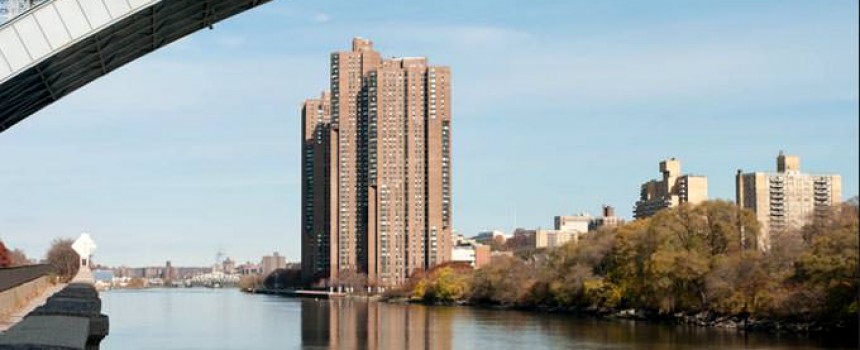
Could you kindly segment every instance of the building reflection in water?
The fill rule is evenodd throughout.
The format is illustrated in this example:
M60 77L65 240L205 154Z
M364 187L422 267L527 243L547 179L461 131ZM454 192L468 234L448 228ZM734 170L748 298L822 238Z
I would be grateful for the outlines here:
M408 305L367 302L346 299L320 300L304 299L301 305L302 344L305 349L418 349L439 350L452 348L452 314L448 312L430 312L429 308L418 305Z
M676 326L643 322L602 320L571 315L483 309L470 307L447 307L395 304L338 299L317 301L305 299L301 301L301 344L304 349L424 349L439 350L454 349L548 349L645 348L658 350L705 349L761 349L795 350L850 345L856 348L856 332L853 337L775 337L766 333L745 333L730 329Z

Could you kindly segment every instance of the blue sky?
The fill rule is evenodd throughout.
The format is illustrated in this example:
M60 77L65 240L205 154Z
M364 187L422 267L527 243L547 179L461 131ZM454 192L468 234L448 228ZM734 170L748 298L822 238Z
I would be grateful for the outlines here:
M711 198L733 199L734 171L772 171L779 149L801 156L804 171L842 174L844 198L858 194L858 2L851 0L815 1L466 1L405 2L361 1L280 1L268 4L193 35L122 68L54 104L0 135L0 238L34 257L42 257L52 239L89 231L100 246L95 259L110 265L211 264L218 249L243 262L277 251L296 261L300 255L299 220L300 103L328 86L328 53L348 48L352 36L369 37L385 56L428 56L432 63L453 67L454 219L457 230L469 235L483 229L550 226L554 215L587 211L596 214L603 203L615 206L620 214L629 218L641 182L657 176L659 159L680 157L685 172L708 175Z

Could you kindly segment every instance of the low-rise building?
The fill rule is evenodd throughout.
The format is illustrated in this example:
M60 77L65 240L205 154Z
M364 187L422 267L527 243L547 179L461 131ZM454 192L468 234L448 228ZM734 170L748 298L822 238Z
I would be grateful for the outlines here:
M173 267L171 261L167 261L165 264L165 268L164 269L162 278L169 281L173 281L177 279L178 277L177 268Z
M262 269L260 265L249 262L236 266L236 272L241 275L249 275L260 274L262 273Z
M275 251L272 256L264 256L262 259L260 264L261 268L261 272L263 276L267 276L272 272L277 269L282 269L286 268L286 264L285 257L280 255Z
M520 228L514 231L514 235L508 242L508 247L515 251L519 251L559 247L570 241L575 241L579 239L579 235L585 232L573 231L545 230L546 229L529 230Z
M452 247L452 251L451 262L461 262L470 264L473 268L480 268L490 261L490 246L478 244L457 244Z
M633 216L637 219L649 217L663 209L675 207L683 203L698 204L708 199L707 180L706 176L690 175L681 175L681 164L679 160L673 158L660 162L661 180L651 180L641 185L640 194L640 200L636 202Z
M602 228L610 228L620 226L624 224L625 220L620 217L615 215L615 211L612 206L604 205L602 208L602 217L594 218L590 225L589 230L596 230Z
M585 232L575 231L547 230L535 230L535 248L550 248L559 247L570 241L577 241L580 234Z
M556 231L565 232L588 232L591 222L595 219L590 214L582 213L578 215L560 216L556 216L554 220L554 226Z

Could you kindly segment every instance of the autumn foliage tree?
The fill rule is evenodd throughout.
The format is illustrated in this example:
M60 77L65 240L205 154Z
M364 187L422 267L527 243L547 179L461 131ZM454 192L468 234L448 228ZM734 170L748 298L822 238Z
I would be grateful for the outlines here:
M245 275L241 276L238 285L240 289L245 291L252 290L259 288L263 286L263 282L264 280L262 276L255 274L250 275Z
M805 313L801 316L810 318L847 319L854 317L860 310L857 299L858 287L858 248L860 241L858 234L858 208L852 205L844 204L820 215L813 224L804 228L803 237L809 247L800 256L794 265L794 272L789 281L797 285L797 290L792 296L795 305L803 305Z
M537 271L535 267L516 257L500 256L493 259L490 264L475 271L471 282L471 293L469 297L473 302L484 303L490 303L506 305L517 305L529 303L528 298L529 292L537 281Z
M11 260L11 266L19 266L30 265L31 263L30 259L26 255L21 249L15 249L9 252Z
M857 302L859 241L857 204L848 203L817 211L814 221L802 229L771 233L771 249L764 250L757 246L762 228L753 213L726 201L707 201L698 205L685 205L661 211L649 218L636 220L623 226L591 232L576 241L544 252L536 252L525 259L507 256L494 258L488 265L469 273L445 272L418 284L410 285L416 296L450 299L458 297L476 303L601 312L630 308L664 314L705 312L718 315L739 315L757 318L793 319L844 325L856 324L856 316L860 309ZM469 286L461 292L427 293L430 289L453 284Z
M760 232L760 226L752 213L725 201L708 201L696 206L686 205L658 212L655 216L635 222L617 229L618 240L612 255L612 265L610 269L610 281L622 286L624 298L627 305L647 308L667 313L679 310L713 310L718 295L725 296L728 290L735 291L737 286L755 280L756 274L738 274L741 263L759 258L760 253L754 247ZM755 299L756 289L743 294L741 304L749 305Z
M22 266L30 264L30 262L23 251L19 249L9 250L1 240L0 242L0 267L9 267Z
M8 250L3 242L0 242L0 268L9 267L12 265L12 261L11 256Z
M468 263L456 262L446 262L435 266L429 270L425 271L415 271L405 286L406 288L393 291L393 294L398 294L401 296L406 296L413 300L418 300L433 303L445 303L463 300L469 295L471 276L473 269Z

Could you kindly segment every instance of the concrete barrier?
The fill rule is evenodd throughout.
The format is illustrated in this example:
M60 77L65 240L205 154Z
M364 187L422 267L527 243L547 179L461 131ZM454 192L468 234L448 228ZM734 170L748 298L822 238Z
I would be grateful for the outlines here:
M88 349L86 335L89 331L89 321L83 318L68 316L29 316L0 337L0 348L5 350L20 349L42 350L51 349L78 349L83 350Z
M33 299L42 294L49 286L53 285L52 280L48 275L54 271L52 267L48 265L32 265L12 268L0 268L0 322L3 322Z
M5 320L23 307L35 298L42 294L45 290L54 285L51 278L47 276L44 276L27 282L10 289L0 292L0 320Z
M90 282L88 270L78 274L83 277L74 279L72 283L47 299L45 304L36 308L19 323L4 333L0 334L0 350L18 350L22 349L43 350L73 349L88 350L97 350L100 343L109 331L109 317L101 313L101 301L98 297L98 293Z

